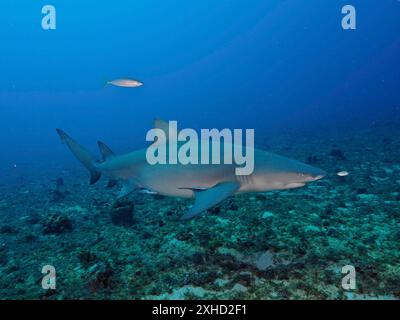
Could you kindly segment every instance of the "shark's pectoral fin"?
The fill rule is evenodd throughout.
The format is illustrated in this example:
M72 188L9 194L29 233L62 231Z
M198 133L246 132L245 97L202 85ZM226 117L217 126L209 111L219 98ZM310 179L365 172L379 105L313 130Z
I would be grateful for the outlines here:
M126 196L138 188L137 183L133 180L128 180L123 183L122 188L119 193L117 197L119 199L120 199Z
M216 205L235 193L240 187L239 183L235 182L224 182L217 185L209 189L204 190L196 189L192 189L195 195L195 203L187 213L183 215L181 219L188 219L198 215L204 211Z

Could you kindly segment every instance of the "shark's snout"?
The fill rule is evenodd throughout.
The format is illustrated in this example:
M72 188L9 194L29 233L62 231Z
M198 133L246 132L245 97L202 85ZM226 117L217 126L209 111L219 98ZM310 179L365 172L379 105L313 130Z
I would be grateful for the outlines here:
M321 179L325 177L326 176L326 172L325 171L307 164L299 164L295 174L297 182L301 182L306 183L316 181Z
M312 172L309 172L307 176L308 176L310 182L311 181L316 181L321 179L325 177L326 176L326 172L323 170L317 168L313 168Z
M326 172L323 171L322 173L314 177L314 181L319 180L325 177L326 176Z

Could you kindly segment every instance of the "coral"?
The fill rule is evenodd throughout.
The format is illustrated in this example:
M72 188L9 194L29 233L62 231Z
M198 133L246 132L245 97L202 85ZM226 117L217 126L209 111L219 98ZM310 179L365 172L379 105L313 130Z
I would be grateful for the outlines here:
M19 232L17 228L13 226L8 225L4 225L0 227L0 234L17 234Z
M77 255L78 258L81 263L86 267L87 267L92 264L97 260L97 256L91 252L87 250L81 250Z
M72 222L69 217L63 214L57 213L52 213L47 216L45 221L43 223L43 234L57 234L72 231L73 227Z
M101 290L107 289L111 289L115 283L113 279L114 272L111 267L107 264L98 267L98 268L93 274L91 278L88 283L89 288L93 292L97 292Z
M110 214L112 223L115 225L120 226L124 226L128 227L132 225L134 222L133 216L134 212L134 205L133 203L128 201L123 201L125 202L116 202L112 208Z

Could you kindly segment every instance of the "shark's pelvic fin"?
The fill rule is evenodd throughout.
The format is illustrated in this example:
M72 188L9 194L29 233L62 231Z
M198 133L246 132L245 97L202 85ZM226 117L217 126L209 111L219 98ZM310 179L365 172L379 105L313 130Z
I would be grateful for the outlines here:
M96 162L95 160L87 150L81 146L74 140L63 131L60 129L55 129L60 137L62 142L65 143L79 161L89 170L90 174L90 184L94 184L100 179L101 175L100 171L97 169L95 164Z
M107 145L100 141L97 141L100 152L102 156L102 160L104 161L114 156L115 156L115 154Z
M224 182L217 185L211 188L204 190L196 189L192 189L195 195L195 203L187 213L183 215L181 219L189 219L196 216L200 214L204 211L216 205L235 193L240 187L240 184L236 182Z

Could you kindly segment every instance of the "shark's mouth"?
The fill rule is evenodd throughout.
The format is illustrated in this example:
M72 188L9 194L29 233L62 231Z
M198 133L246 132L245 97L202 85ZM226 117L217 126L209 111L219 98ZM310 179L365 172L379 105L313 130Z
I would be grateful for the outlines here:
M313 181L316 181L321 179L325 177L325 175L319 175L315 177L314 177Z

